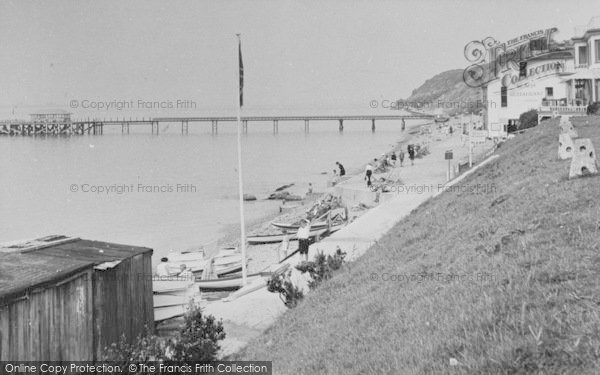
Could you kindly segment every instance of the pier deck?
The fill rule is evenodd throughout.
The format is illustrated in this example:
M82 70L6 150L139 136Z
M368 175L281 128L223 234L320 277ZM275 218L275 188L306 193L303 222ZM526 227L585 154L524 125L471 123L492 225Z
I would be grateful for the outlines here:
M18 136L57 135L82 135L87 134L102 135L105 126L120 126L122 134L129 133L131 126L149 126L153 134L160 134L160 123L181 123L181 134L189 134L189 123L211 123L211 134L217 134L219 122L236 122L238 117L230 116L208 116L206 117L160 117L137 119L129 118L76 120L64 122L53 122L25 121L13 120L0 122L0 135ZM375 132L376 126L376 121L388 120L397 120L401 121L400 125L404 131L406 120L431 120L434 116L417 113L411 113L402 115L391 114L387 115L324 115L302 116L245 116L241 118L243 132L247 134L249 122L273 122L273 133L278 133L280 122L304 121L304 131L308 134L310 121L333 121L338 123L338 130L343 133L344 127L344 121L371 121L371 131Z

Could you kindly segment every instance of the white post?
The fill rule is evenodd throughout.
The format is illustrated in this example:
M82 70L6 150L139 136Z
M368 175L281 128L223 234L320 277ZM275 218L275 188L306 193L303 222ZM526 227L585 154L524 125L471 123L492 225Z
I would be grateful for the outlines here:
M246 244L245 225L243 199L243 183L241 149L241 98L238 85L238 96L237 94L238 101L237 124L237 142L238 164L238 178L240 219L241 239L240 237L242 264L242 284L246 285L247 281L246 258ZM238 84L240 81L240 72L238 67ZM240 34L236 34L238 39L238 43L240 44Z

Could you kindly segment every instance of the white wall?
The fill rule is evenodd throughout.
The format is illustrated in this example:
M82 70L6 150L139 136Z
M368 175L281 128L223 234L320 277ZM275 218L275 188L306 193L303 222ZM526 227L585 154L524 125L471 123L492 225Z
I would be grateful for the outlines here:
M504 125L508 125L508 120L514 119L518 119L522 113L532 109L537 109L542 105L542 101L546 96L546 87L553 87L553 99L567 98L567 84L564 80L566 76L561 76L558 72L554 71L543 72L537 75L533 75L526 78L513 84L509 80L507 107L501 107L501 89L503 85L502 77L506 75L513 76L518 76L519 72L512 70L501 74L500 78L490 83L487 87L488 113L488 124L486 124L491 136L501 136ZM566 60L544 60L529 63L527 68L529 73L529 69L557 62L562 63L565 68L569 70L574 62Z

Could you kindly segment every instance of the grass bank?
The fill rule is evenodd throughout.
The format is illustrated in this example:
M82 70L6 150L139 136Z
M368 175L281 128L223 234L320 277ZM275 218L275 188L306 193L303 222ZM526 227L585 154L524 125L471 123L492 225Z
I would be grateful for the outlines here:
M401 222L357 261L347 265L334 278L306 297L297 308L288 312L264 335L249 344L235 359L272 360L275 374L356 373L408 374L439 373L598 373L600 367L600 177L567 180L570 161L557 160L558 122L552 119L503 144L496 152L500 157L461 182L458 190L446 192L426 202ZM590 138L600 148L600 119L588 117L573 120L580 136Z

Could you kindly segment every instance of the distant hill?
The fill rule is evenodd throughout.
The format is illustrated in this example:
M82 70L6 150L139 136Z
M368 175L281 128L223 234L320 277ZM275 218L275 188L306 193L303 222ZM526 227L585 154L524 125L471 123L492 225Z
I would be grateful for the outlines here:
M409 98L401 100L413 106L419 103L425 111L438 113L442 112L449 115L453 115L464 111L471 112L479 112L482 108L482 94L480 88L473 88L466 85L463 80L463 69L455 69L440 73L427 80L421 86L414 90Z

